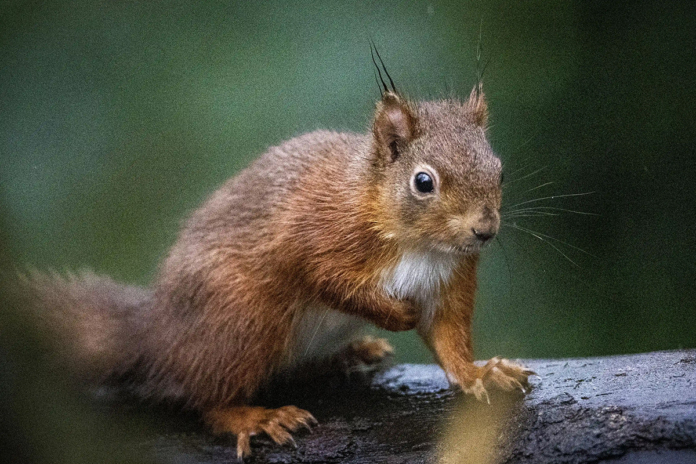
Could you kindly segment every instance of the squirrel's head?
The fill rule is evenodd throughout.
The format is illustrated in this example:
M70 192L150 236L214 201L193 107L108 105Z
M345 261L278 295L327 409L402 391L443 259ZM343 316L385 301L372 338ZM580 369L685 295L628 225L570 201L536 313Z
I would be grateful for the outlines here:
M502 175L501 162L494 154L486 137L487 108L481 88L476 87L466 102L447 100L428 102L409 102L395 92L386 92L377 105L373 125L372 162L377 181L377 207L384 221L382 234L406 247L423 248L465 254L477 252L497 234L500 224L501 187Z

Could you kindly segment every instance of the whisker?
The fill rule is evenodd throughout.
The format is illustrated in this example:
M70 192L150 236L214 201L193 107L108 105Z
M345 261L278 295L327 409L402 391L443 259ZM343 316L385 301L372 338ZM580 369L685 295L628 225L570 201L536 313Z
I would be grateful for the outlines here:
M511 181L505 183L508 185L513 183L527 178L537 174L542 171L546 169L548 165L533 171L533 172L519 178L511 180Z
M529 233L534 233L567 246L583 253L594 258L599 259L599 257L581 248L571 244L559 239L540 232L534 231L525 227L520 226L515 224L521 230L525 231Z
M552 181L550 181L528 190L522 193L527 193L544 187L550 185L554 184L554 182Z
M511 214L506 216L504 215L500 217L503 219L507 219L507 220L520 218L527 217L541 217L558 216L558 214L549 213L543 214L545 213L536 213L533 212L529 213Z
M595 193L593 190L592 192L588 192L569 194L555 195L529 200L510 206L510 208L514 208L514 207L523 205L535 202L554 199L581 196L589 195Z
M315 338L320 327L323 323L327 315L331 308L327 308L324 312L319 322L316 326L314 331L305 351L304 356L306 357Z
M538 214L530 213L528 214L521 214L517 215L503 216L501 219L508 221L524 218L538 218L543 217L558 216L554 214Z
M528 167L528 163L527 165L523 165L522 167L518 168L508 174L511 176L512 176L520 171L524 170Z
M581 275L574 272L567 274L573 279L581 283L594 294L601 296L615 302L624 302L624 300L608 292L599 290L596 282L591 282L582 278ZM532 262L537 266L541 266L540 262L534 254L529 251L526 247L520 245L518 240L519 236L515 234L507 235L508 240L512 240L515 244L515 249L521 252Z
M500 215L504 218L521 217L530 217L551 216L558 216L559 214L543 211L536 211L528 210L530 211L523 210L525 211L517 211L505 212Z
M535 233L529 231L514 224L504 224L504 226L512 227L513 228L529 234L552 247L576 267L581 268L581 267L559 248L549 241L540 236Z
M531 142L538 136L541 131L542 130L537 130L537 132L533 134L524 142L520 145L514 148L515 151L519 151L522 147L523 148Z
M509 296L511 296L512 292L512 274L510 266L508 257L507 252L500 239L497 235L495 239L498 244L502 250L506 265L508 273L508 278L510 283L509 292Z
M557 207L541 206L534 207L522 208L514 210L507 210L503 212L503 214L512 213L534 211L541 211L546 210L559 211L577 214L584 215L596 216L600 216L600 214L596 213L580 211Z

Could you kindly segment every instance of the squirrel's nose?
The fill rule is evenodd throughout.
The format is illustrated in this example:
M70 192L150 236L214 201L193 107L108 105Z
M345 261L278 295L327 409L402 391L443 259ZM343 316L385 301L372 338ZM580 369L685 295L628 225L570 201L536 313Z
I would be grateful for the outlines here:
M496 209L488 207L484 207L478 219L470 225L471 231L476 239L482 243L485 243L491 240L497 234L500 224L500 216Z
M492 228L471 228L472 231L475 237L482 242L486 242L493 238L496 234L496 231Z

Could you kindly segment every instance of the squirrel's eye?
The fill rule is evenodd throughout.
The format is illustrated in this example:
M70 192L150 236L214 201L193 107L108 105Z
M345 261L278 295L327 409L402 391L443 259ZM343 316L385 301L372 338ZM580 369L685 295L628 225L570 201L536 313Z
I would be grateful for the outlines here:
M422 193L432 193L434 189L433 181L430 175L424 172L419 172L415 175L414 182L415 186L418 191Z

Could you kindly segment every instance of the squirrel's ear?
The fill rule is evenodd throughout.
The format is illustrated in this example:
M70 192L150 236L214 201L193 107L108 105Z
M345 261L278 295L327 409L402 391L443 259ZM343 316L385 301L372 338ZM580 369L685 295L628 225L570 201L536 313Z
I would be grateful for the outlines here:
M470 112L476 125L484 128L487 126L488 118L488 109L484 94L480 82L472 90L466 105L467 108Z
M378 151L384 156L391 161L395 161L409 142L415 138L416 128L416 119L408 103L395 93L386 91L382 99L377 105L373 127L373 132Z

